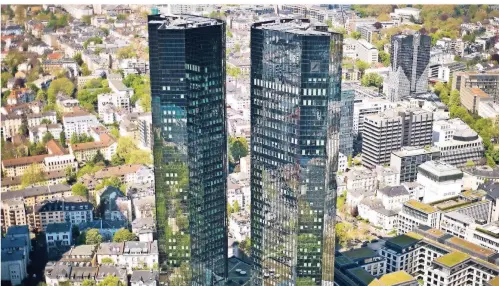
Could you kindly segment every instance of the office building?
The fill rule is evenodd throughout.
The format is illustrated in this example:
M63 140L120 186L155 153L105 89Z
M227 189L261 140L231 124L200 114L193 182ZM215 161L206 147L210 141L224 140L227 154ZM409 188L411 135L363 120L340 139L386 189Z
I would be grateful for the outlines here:
M354 91L354 87L350 85L342 84L341 97L341 108L340 115L341 113L340 124L340 145L339 150L344 156L348 156L353 154L353 143L354 139L353 126L353 120L354 98L355 96Z
M365 117L364 122L362 140L363 164L364 166L372 168L376 165L381 165L390 162L391 152L400 150L404 146L418 146L422 147L431 144L432 138L433 113L417 108L401 109L397 109L388 110L383 113L369 115Z
M368 63L369 64L373 64L378 62L378 50L369 42L363 39L359 39L357 43L357 49L356 53L357 59L361 60Z
M473 88L478 88L492 97L496 99L499 94L499 72L487 72L483 73L473 72L457 72L453 74L452 86L452 90L456 89L459 91L466 87Z
M326 24L312 23L309 19L281 19L255 23L251 30L251 154L252 158L251 175L251 232L253 268L253 285L282 284L296 284L297 280L326 285L333 284L335 242L334 238L336 183L332 175L336 170L339 147L341 96L341 65L342 35L328 32Z
M478 134L459 118L455 118L450 120L435 121L433 129L433 138L434 146L440 150L440 160L448 163L457 167L464 167L469 162L478 163L483 158L484 150L483 140Z
M462 182L463 174L458 168L444 162L436 161L429 161L422 164L418 167L417 182L423 186L424 190L424 197L423 202L427 203L441 200L456 196L461 192L463 181Z
M192 273L192 283L196 285L211 285L224 282L227 277L227 213L226 200L227 152L225 94L225 21L189 15L174 16L150 15L148 19L150 66L154 146L156 194L156 210L159 256L159 263L162 271L171 271L183 265L189 266Z
M353 131L356 136L360 136L362 134L363 130L365 116L372 114L376 114L381 113L395 106L394 104L384 99L378 98L374 98L366 97L358 100L356 99L354 103L353 126Z
M360 33L361 37L361 39L366 41L368 43L372 43L374 39L379 39L380 37L380 29L377 29L374 25L370 24L366 24L368 25L359 25L356 27L356 31Z
M463 87L460 91L460 99L461 103L466 109L472 113L478 113L480 105L481 105L494 100L486 93L482 90L478 88Z
M383 90L389 100L393 102L412 96L419 93L423 93L427 91L427 83L430 54L431 37L429 36L420 34L417 32L411 35L400 34L392 36L391 41L391 48L390 52L391 62L390 72L384 83Z
M416 181L418 171L417 168L420 165L428 161L434 160L438 160L440 157L440 152L437 148L431 147L417 147L407 146L409 147L404 147L399 151L392 152L390 159L390 166L396 170L400 173L400 183L408 182L412 182Z

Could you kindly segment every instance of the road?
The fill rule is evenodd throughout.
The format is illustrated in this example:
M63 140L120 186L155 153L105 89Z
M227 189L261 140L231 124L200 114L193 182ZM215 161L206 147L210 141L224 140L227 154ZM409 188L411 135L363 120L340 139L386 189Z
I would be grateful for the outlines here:
M28 267L28 279L25 285L32 286L36 286L40 282L45 280L43 274L45 266L48 261L47 253L45 245L45 238L44 234L37 234L35 239L32 240L33 251L30 255L31 263ZM33 277L34 274L37 277Z

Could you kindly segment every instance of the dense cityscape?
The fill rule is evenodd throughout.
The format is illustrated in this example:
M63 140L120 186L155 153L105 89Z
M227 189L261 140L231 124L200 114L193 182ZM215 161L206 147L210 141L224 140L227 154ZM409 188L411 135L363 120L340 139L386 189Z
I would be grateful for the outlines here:
M499 161L499 12L499 5L209 5L169 4L161 5L1 5L1 277L2 285L64 286L255 285L344 286L499 285Z

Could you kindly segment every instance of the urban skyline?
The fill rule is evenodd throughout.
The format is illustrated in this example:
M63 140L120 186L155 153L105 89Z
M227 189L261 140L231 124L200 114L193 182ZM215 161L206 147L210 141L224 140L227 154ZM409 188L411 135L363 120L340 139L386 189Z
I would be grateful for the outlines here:
M1 163L2 285L70 286L255 285L343 286L496 285L499 279L499 105L496 101L499 78L499 5L446 5L218 4L123 4L1 5Z

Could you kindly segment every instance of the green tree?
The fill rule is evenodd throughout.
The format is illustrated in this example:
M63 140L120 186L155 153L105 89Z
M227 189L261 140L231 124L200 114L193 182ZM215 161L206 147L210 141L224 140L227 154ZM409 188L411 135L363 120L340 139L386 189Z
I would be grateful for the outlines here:
M86 76L91 75L91 71L89 69L87 64L85 63L84 62L81 66L81 72L83 76Z
M140 105L144 111L145 112L151 112L151 108L152 98L150 93L147 93L143 95L140 101Z
M228 203L227 204L227 212L229 216L233 213L234 213L234 210L232 205Z
M241 157L243 157L247 156L248 152L248 144L246 138L242 137L240 137L236 139L231 143L230 150L231 154L235 161L237 162L239 161Z
M64 131L61 131L60 134L59 139L59 143L64 147L66 147L67 146L66 141L66 136Z
M118 154L114 154L111 158L111 162L110 162L112 166L117 166L125 164L125 160L121 158Z
M129 241L133 241L137 239L136 235L128 230L129 229L122 228L117 231L116 232L113 237L113 242L120 242Z
M117 16L117 20L126 20L128 17L128 15L124 14L118 14Z
M81 53L76 53L73 57L73 58L77 63L80 67L83 63L82 57Z
M361 84L364 86L374 86L378 88L382 86L383 82L383 77L376 73L367 73L369 74L364 74L361 79Z
M115 263L113 259L108 257L106 257L102 259L101 262L103 264L113 264Z
M85 243L88 244L99 244L101 243L103 239L101 234L99 233L98 229L90 229L86 231L85 236Z
M84 184L80 183L77 183L72 186L72 194L76 196L81 196L87 198L88 194L88 189Z
M65 95L70 96L73 94L75 87L74 89L74 84L67 78L60 78L51 82L51 83L47 91L48 97L48 103L51 104L55 104L56 102L56 95L60 92Z
M1 75L1 84L2 88L6 88L7 87L7 83L10 78L12 78L12 75L8 72L2 72Z
M123 282L117 277L115 276L109 275L105 277L104 280L98 283L97 286L124 286Z
M239 201L235 200L233 206L234 212L236 212L236 213L240 211L240 207L238 202Z
M352 32L350 35L351 37L357 40L359 40L361 37L361 33L356 31L357 32Z
M100 44L104 43L103 42L102 38L98 37L94 36L96 37L92 37L86 40L83 44L84 48L87 49L87 48L90 43L94 43L95 45Z
M36 100L43 101L41 102L46 102L47 100L47 92L41 89L37 92Z
M82 281L81 286L95 286L95 281L87 279L86 279ZM105 259L104 257L103 261Z
M475 164L472 160L468 160L466 163L466 167L474 167L475 165Z
M152 164L152 159L151 154L149 151L145 150L141 150L137 149L132 151L131 152L128 157L125 158L126 165L127 164L141 164L148 165Z
M20 127L19 128L19 134L22 135L27 136L28 134L28 123L26 114L22 114L21 123Z
M91 174L90 175L94 174L98 171L104 168L104 166L100 165L94 165L94 164L90 162L86 164L83 167L78 170L77 174L77 178L79 178L87 174Z
M379 62L380 62L386 67L390 66L390 54L387 53L382 50L380 50L378 56L379 54Z
M118 140L117 153L120 157L126 160L129 158L132 152L138 150L138 148L131 137L127 136L121 136Z
M92 24L91 23L91 17L90 15L86 15L82 17L82 22L86 23L88 25Z
M317 285L315 281L308 277L298 277L296 280L296 286L315 286Z
M117 50L117 57L120 59L136 58L137 56L135 50L132 45L128 45L130 46L123 47Z
M54 138L53 136L50 132L46 132L43 137L42 139L42 143L45 144L51 140L55 139Z
M21 178L21 186L24 187L36 184L37 183L45 181L45 174L41 168L41 167L36 164L31 164L24 172L24 173Z
M348 158L348 167L351 168L352 166L352 155L349 155Z
M26 21L26 14L27 16L26 6L24 5L16 5L16 7L14 11L14 21L19 25L25 26L24 25Z
M361 76L363 76L366 69L367 69L371 66L368 63L361 60L357 60L355 64L356 68L358 69L361 74Z
M251 241L249 237L246 237L245 239L240 242L239 247L241 249L248 255L250 255L251 247Z
M112 177L104 178L103 181L96 186L95 189L98 190L102 189L108 186L112 186L119 189L120 188L122 184L119 178L114 176Z
M96 154L92 159L92 161L95 165L96 164L100 162L105 162L105 159L103 155L100 151L99 149Z
M44 118L43 118L40 123L41 124L52 124L52 121L50 119Z

